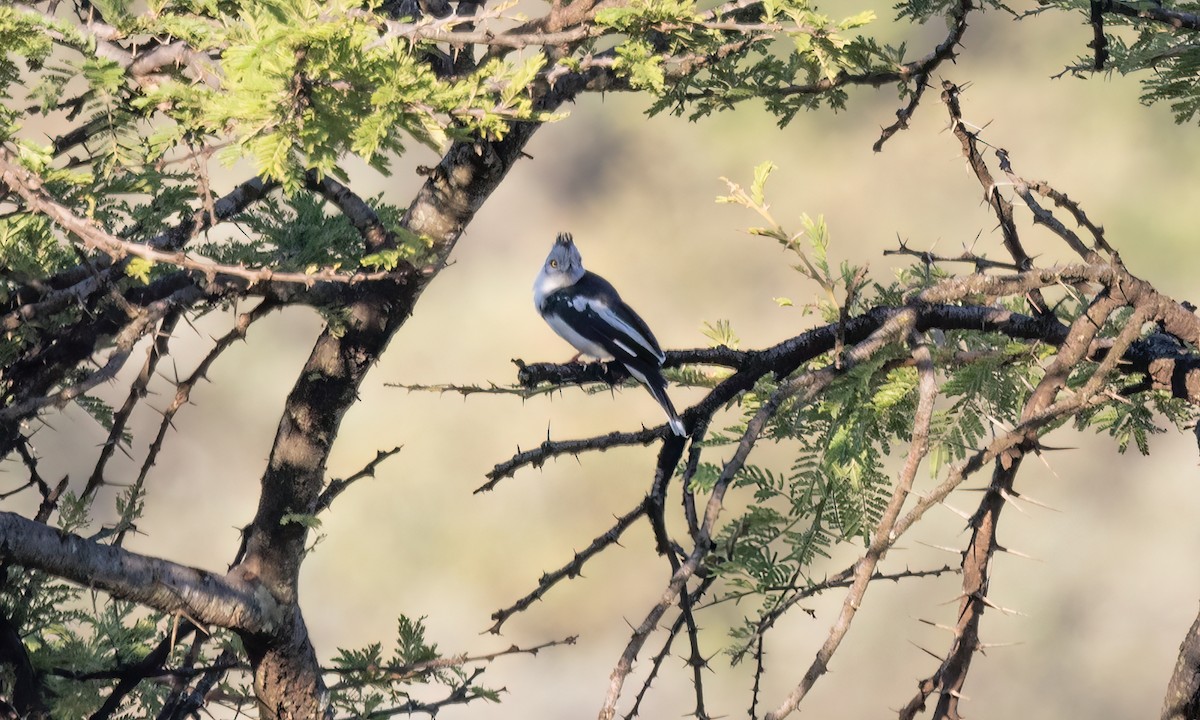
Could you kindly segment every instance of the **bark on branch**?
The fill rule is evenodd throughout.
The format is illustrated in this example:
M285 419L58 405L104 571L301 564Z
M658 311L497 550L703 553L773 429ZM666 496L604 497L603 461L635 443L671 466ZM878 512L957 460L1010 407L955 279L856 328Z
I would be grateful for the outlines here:
M283 622L282 607L259 584L237 571L222 575L139 554L117 547L91 541L9 512L0 512L0 558L23 567L34 569L150 607L165 613L181 613L201 623L227 628L271 632Z

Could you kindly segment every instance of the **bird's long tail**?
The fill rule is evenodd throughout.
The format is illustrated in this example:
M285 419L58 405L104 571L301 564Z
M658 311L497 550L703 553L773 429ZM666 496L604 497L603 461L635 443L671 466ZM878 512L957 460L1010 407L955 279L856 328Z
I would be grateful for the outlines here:
M642 383L667 414L669 426L674 434L684 438L687 434L682 420L676 411L666 391L667 381L658 367L635 367L626 363L626 367L632 375Z

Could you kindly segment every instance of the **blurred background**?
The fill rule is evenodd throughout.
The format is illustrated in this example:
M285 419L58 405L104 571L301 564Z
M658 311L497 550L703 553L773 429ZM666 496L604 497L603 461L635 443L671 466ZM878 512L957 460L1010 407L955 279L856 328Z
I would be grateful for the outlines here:
M525 401L513 397L406 392L388 383L515 383L513 359L564 362L574 351L544 324L532 307L531 285L557 231L573 231L587 267L611 279L669 349L707 346L703 323L728 320L745 348L760 348L814 327L818 320L772 299L783 295L802 305L816 295L775 242L743 232L758 220L744 209L713 203L728 178L748 186L754 165L770 159L779 166L767 187L774 216L796 231L801 213L824 216L832 232L831 259L866 263L884 281L904 259L881 255L900 240L951 255L965 247L1003 258L995 220L951 133L935 86L942 78L966 85L962 111L988 142L1008 149L1018 174L1047 181L1082 204L1134 272L1178 299L1195 299L1195 204L1200 195L1200 130L1175 125L1166 107L1143 108L1134 78L1050 79L1086 48L1092 34L1081 16L1050 14L1019 21L989 12L974 19L958 63L944 65L910 125L875 154L870 147L899 106L892 89L852 90L848 111L801 115L785 130L753 104L695 123L669 116L644 117L647 98L618 94L580 97L567 119L541 129L508 179L486 204L366 384L338 439L329 475L349 476L381 450L403 444L404 450L336 501L302 577L303 606L319 653L395 639L397 615L425 616L430 638L447 654L489 652L578 635L578 644L493 662L482 682L507 689L501 704L446 708L442 718L586 718L596 713L618 655L669 575L644 523L532 608L508 621L501 637L484 634L493 612L514 602L641 500L651 483L655 448L620 449L521 471L489 493L472 495L493 465L547 437L572 438L660 423L659 407L642 390L589 394L576 389ZM998 557L990 597L1013 613L986 612L981 635L992 647L974 660L963 711L972 718L1123 718L1154 715L1200 596L1197 448L1191 433L1156 437L1151 458L1118 454L1113 443L1060 429L1048 443L1076 448L1028 461L1018 488L1054 509L1009 506L1001 519L1000 542L1035 558ZM316 314L296 309L253 325L248 340L225 354L179 416L150 482L147 511L129 548L206 568L223 570L238 548L238 529L250 519L282 404L322 324ZM952 624L957 609L958 577L872 586L847 640L801 710L814 717L879 717L903 705L938 663L919 648L944 653L950 636L920 620ZM773 708L806 670L844 596L836 591L796 612L769 635L761 708ZM106 433L76 408L69 408L37 436L45 476L85 480ZM731 669L721 654L737 607L701 614L707 653L717 654L706 677L711 715L744 716L750 702L751 663ZM964 546L963 519L938 507L883 564L885 572L956 563L959 557L924 545ZM689 668L671 658L643 707L643 718L681 717L693 710ZM230 313L213 313L180 334L163 374L184 376L234 321ZM406 205L421 180L408 169L437 159L418 149L390 179L356 167L356 191ZM108 477L135 472L160 418L145 407L134 417L134 460L115 458ZM1046 264L1066 254L1018 208L1025 245ZM662 640L652 635L626 688L626 710ZM944 37L944 27L928 27L909 41L914 57ZM980 495L960 490L949 503L969 513ZM680 409L700 399L700 391L671 389ZM165 408L173 393L163 380L149 406ZM829 561L831 574L854 560L857 547ZM101 393L119 405L128 386L117 382ZM889 24L889 4L877 2L881 28Z

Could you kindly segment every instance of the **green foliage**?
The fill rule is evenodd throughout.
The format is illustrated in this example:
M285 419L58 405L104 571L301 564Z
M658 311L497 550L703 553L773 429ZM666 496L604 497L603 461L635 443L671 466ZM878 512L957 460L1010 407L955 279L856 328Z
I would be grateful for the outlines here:
M733 330L731 324L728 320L719 320L714 323L705 322L703 330L703 334L711 340L715 346L724 346L733 349L738 349L740 340Z
M321 268L344 269L364 268L393 270L403 261L420 266L431 260L432 242L407 230L399 224L404 210L375 198L369 202L383 224L395 236L397 247L363 256L361 234L344 215L331 211L323 198L307 191L299 191L282 199L260 202L239 218L247 232L243 239L199 244L201 254L223 263L270 267L280 270L313 272Z
M124 9L108 20L114 27L110 42L141 36L184 39L198 55L192 70L213 82L198 82L177 72L163 72L151 83L130 83L127 68L96 48L96 41L69 23L12 7L0 8L0 44L7 52L0 60L0 92L11 98L10 86L19 81L30 88L30 95L47 114L69 104L93 126L89 149L109 158L97 164L105 176L140 167L140 181L153 181L161 170L146 171L147 165L210 140L226 146L222 156L229 162L250 158L259 174L282 181L289 193L300 189L304 170L337 175L346 154L355 154L385 172L389 158L406 151L407 138L438 150L451 138L475 133L501 138L515 119L552 119L533 110L528 88L546 61L540 53L514 60L494 59L469 75L441 79L425 60L423 44L391 32L357 0L274 0L268 3L246 0L218 3L160 0L146 13ZM76 53L50 66L51 32ZM6 104L0 128L4 138L17 129L22 114ZM112 188L96 187L91 196L104 199L115 193ZM81 96L71 82L78 77L88 88ZM154 197L161 194L148 186L140 190Z
M1141 100L1146 105L1162 102L1169 104L1177 123L1192 122L1200 113L1200 85L1195 81L1200 72L1200 47L1194 42L1194 33L1182 32L1170 23L1146 18L1135 18L1111 12L1103 15L1109 55L1105 71L1140 75L1143 89ZM1086 0L1040 0L1041 7L1073 11L1083 16L1086 22L1090 15L1091 3ZM1066 69L1078 76L1094 72L1095 56L1090 54L1078 58ZM1194 2L1180 2L1169 5L1172 10L1194 14L1200 12L1200 5Z
M728 549L716 569L727 584L720 598L760 597L758 609L733 630L735 656L744 649L744 642L754 635L754 629L795 591L821 579L820 559L828 557L834 544L855 541L866 542L884 507L891 485L884 461L894 440L905 440L915 403L916 374L912 367L891 368L895 353L885 353L845 373L815 403L789 402L772 420L768 437L789 451L793 459L786 473L755 465L747 465L736 475L736 485L753 490L753 502L742 514L725 524L717 544ZM762 399L775 389L764 381L742 400L745 420L759 408ZM719 474L718 467L703 464L693 480L693 491L706 491ZM745 431L744 423L728 429L713 442L731 442Z
M751 210L765 220L768 225L748 228L747 232L753 235L773 238L799 261L793 268L819 285L824 294L813 303L805 306L806 311L814 308L828 321L836 320L843 314L843 308L851 312L867 307L860 295L866 276L866 269L843 261L835 271L829 264L828 253L830 242L829 230L822 216L814 219L803 213L800 217L802 232L790 233L773 215L765 198L766 183L776 166L769 161L757 165L749 193L736 183L722 177L730 191L729 195L717 197L716 202L737 205ZM790 306L794 303L788 298L775 298L776 302L782 306ZM800 241L806 237L808 248ZM844 301L839 299L839 293L843 293Z
M114 420L114 409L103 400L87 395L81 395L75 398L74 402L107 431L112 431ZM122 432L121 442L126 445L130 444L131 436L127 429Z
M745 464L733 481L754 493L744 510L724 523L717 538L718 552L709 565L724 583L711 602L746 600L743 621L731 627L733 661L740 660L776 615L823 580L827 570L822 562L841 543L868 543L893 488L892 447L910 443L918 390L918 374L905 338L898 338L863 362L843 368L831 384L810 401L796 396L781 403L758 443L774 442L787 459L777 466ZM977 331L947 331L928 338L937 372L937 398L931 424L926 465L935 478L987 446L994 435L1018 425L1031 391L1040 381L1057 348ZM830 324L872 307L896 305L951 275L935 264L918 263L898 271L894 282L870 282L862 268L831 264L832 232L822 219L801 215L802 233L789 233L771 214L765 184L775 165L765 162L756 168L749 191L729 181L730 194L717 200L751 209L767 225L749 228L750 235L773 238L788 251L789 265L824 291L816 305ZM1120 385L1130 380L1117 376L1106 390L1108 400L1076 416L1076 427L1111 434L1122 453L1132 443L1144 454L1161 418L1180 428L1196 416L1189 404L1158 392L1123 398ZM715 447L740 443L751 419L779 389L782 381L766 376L738 399L739 421L710 436L708 444ZM698 494L710 493L723 471L718 464L700 462L688 488ZM1063 290L1053 307L1062 322L1070 323L1088 309L1085 300ZM837 349L798 368L796 374L837 366ZM1114 315L1100 333L1111 339L1130 322L1127 312ZM1067 385L1076 391L1097 368L1095 363L1082 363ZM980 300L1027 313L1024 296ZM730 333L720 322L706 333L718 343ZM1051 424L1045 432L1064 425L1066 420Z
M49 706L49 717L61 718L88 717L98 710L115 682L111 671L137 664L169 634L178 631L180 618L149 612L135 604L72 585L38 571L6 563L0 582L0 611L22 639L31 665L44 684L42 694ZM201 668L212 663L222 649L237 642L226 632L210 630L203 645L181 644L170 653L165 665L175 669L189 662ZM123 700L114 717L155 717L171 687L164 683L146 683ZM90 505L94 497L83 498L68 490L59 500L58 527L64 531L85 534L90 524ZM141 493L131 486L118 498L117 509L123 525L132 524L142 513ZM221 683L221 689L236 692L228 683ZM100 534L111 539L113 533Z
M657 97L649 112L655 114L666 110L695 119L729 108L747 99L760 99L783 127L800 111L825 105L840 110L848 97L840 85L848 77L892 72L905 61L903 45L889 46L859 32L877 20L872 11L862 11L840 18L823 13L809 0L771 0L747 7L730 7L724 15L715 10L703 10L692 0L643 0L600 10L596 22L627 37L616 49L618 59L615 68L634 88L648 90ZM663 56L706 57L704 66L692 72L676 73L668 81L662 62ZM900 13L922 23L934 12L930 7ZM731 23L758 24L759 29L746 32L731 32ZM950 6L937 11L949 14Z
M14 213L0 219L0 266L5 269L4 284L6 288L22 282L47 275L74 262L74 257L57 240L50 221L45 216L31 213Z
M423 702L411 693L414 686L440 686L463 702L479 699L496 702L501 692L478 685L474 682L480 671L469 671L464 660L443 657L435 644L428 642L423 618L413 619L400 615L394 652L385 659L381 643L373 643L361 649L341 649L333 661L330 671L337 679L330 684L331 704L341 717L363 718L387 710L412 712Z

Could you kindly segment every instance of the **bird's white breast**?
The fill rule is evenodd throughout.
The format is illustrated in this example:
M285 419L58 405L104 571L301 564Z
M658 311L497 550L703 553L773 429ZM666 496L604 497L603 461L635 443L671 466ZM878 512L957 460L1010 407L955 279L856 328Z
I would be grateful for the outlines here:
M540 311L544 308L547 295L574 283L565 273L548 273L544 268L536 278L533 289L535 305Z

